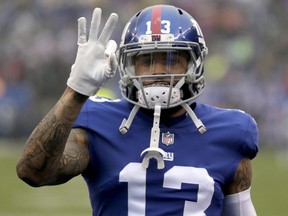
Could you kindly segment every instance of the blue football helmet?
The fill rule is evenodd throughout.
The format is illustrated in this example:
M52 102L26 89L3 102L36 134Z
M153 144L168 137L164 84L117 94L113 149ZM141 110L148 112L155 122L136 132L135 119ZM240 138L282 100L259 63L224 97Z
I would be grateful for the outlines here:
M167 109L181 107L185 109L187 113L191 118L200 133L204 133L206 129L201 120L197 118L193 110L189 105L202 93L205 83L203 73L203 65L205 57L208 52L202 32L198 24L195 19L182 9L166 5L155 5L147 8L139 12L131 18L124 29L121 40L119 52L120 81L119 83L122 95L126 100L135 105L129 115L128 119L124 119L118 130L123 134L127 133L137 112L141 107L147 109L154 110L154 116L153 125L151 132L150 146L141 153L143 160L142 165L147 168L151 158L155 158L159 169L164 168L164 162L165 152L159 146L160 129L159 127L160 117L162 109Z
M125 27L122 36L119 51L120 83L121 94L127 101L138 106L149 109L155 109L156 104L162 107L160 109L167 109L178 106L182 104L190 104L202 93L205 83L203 72L203 65L205 57L208 52L202 32L196 20L184 10L170 5L155 5L142 10L132 17ZM159 74L149 73L138 75L135 69L135 59L142 56L146 56L145 58L150 60L150 68L153 68L155 63L159 59L153 60L155 53L162 53L166 59L166 71ZM183 55L183 52L187 57L188 65L183 71L174 74L172 68L178 56Z

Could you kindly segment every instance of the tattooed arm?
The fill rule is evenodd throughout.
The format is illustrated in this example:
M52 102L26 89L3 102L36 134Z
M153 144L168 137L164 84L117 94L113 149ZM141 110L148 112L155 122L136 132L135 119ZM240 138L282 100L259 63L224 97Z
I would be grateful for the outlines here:
M257 216L251 197L250 193L252 178L252 171L251 160L247 158L243 158L239 164L235 175L233 180L224 190L225 195L224 200L222 214L221 216Z
M68 86L67 88L57 103L38 125L34 130L27 141L20 159L17 165L17 173L20 178L31 186L38 186L60 184L65 182L84 171L89 161L88 140L86 132L81 129L71 129L74 122L88 97L79 94L70 88Z
M238 166L236 173L232 182L224 188L224 191L225 195L233 194L238 193L242 191L244 191L250 188L251 187L252 177L252 169L251 160L247 158L243 158L245 159L242 159Z

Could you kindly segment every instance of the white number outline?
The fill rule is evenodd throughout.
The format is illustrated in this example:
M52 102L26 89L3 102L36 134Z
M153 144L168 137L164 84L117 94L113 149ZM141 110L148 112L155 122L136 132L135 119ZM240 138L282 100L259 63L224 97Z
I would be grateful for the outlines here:
M182 183L193 184L198 185L197 202L194 202L186 200L184 205L183 216L203 216L207 215L203 212L210 206L211 202L214 192L214 185L215 183L208 173L206 169L202 168L191 167L185 166L173 166L172 168L165 172L164 177L163 188L168 188L172 189L181 190ZM119 182L128 182L128 216L144 216L146 207L146 169L142 167L142 163L128 163L122 170L119 175Z

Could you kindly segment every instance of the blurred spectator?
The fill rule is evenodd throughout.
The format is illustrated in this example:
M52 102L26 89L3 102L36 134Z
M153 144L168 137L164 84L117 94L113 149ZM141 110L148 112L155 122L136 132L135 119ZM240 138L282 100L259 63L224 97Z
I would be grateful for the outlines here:
M25 129L31 127L32 108L33 108L32 90L29 85L25 84L24 73L24 66L22 61L16 57L10 59L6 59L1 69L0 78L0 136L13 136L13 137L25 135L28 131Z

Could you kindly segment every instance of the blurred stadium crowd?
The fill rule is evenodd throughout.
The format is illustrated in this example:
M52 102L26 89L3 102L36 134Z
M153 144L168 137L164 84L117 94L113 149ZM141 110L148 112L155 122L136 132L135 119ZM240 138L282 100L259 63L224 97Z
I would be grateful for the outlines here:
M1 46L0 61L0 137L20 137L27 136L38 122L51 108L64 89L70 70L75 58L77 46L77 19L81 16L86 16L89 21L94 7L102 7L105 21L111 12L117 12L120 19L118 27L112 38L119 42L122 30L129 18L139 10L147 6L158 3L171 4L181 7L192 14L198 21L203 31L209 51L205 70L207 82L207 87L200 99L201 101L227 108L236 108L244 110L254 116L259 125L261 146L288 147L288 79L288 45L287 41L288 29L288 0L252 0L174 0L167 1L137 0L60 0L12 0L8 1L0 1L0 42ZM118 82L117 77L109 82L108 89L114 97L120 97L118 89Z

